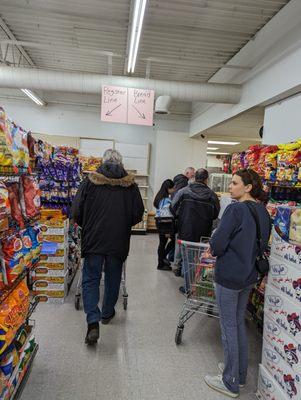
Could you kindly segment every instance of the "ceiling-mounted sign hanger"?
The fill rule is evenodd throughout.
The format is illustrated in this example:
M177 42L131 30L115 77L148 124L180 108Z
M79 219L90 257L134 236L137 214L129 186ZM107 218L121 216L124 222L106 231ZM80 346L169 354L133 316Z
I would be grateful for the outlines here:
M153 126L154 99L154 90L128 88L104 85L102 88L101 115L101 120L105 122L121 123L125 123L138 125Z

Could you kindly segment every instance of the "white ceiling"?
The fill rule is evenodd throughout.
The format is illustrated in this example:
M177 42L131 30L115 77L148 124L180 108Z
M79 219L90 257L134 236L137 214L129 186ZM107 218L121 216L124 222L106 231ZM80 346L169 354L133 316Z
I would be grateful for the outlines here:
M150 66L150 77L158 79L201 82L206 81L230 59L244 45L289 1L287 0L148 0L136 72L136 76L145 77L147 60L151 59ZM103 51L112 52L112 74L123 75L126 61L127 40L131 6L131 0L46 0L0 0L0 16L17 40L31 43L23 46L35 66L45 68L104 73L109 71L109 57L98 52ZM2 39L9 36L2 28Z

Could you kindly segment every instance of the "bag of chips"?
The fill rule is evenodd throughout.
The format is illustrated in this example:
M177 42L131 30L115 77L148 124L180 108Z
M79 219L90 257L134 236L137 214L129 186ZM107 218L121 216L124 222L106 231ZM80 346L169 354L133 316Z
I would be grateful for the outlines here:
M20 227L22 230L24 227L24 220L22 214L20 202L19 185L18 183L9 183L7 186L9 194L9 198L11 209L11 213L12 217L17 223Z
M23 250L23 244L20 235L17 234L2 240L2 250L5 263L6 272L8 283L10 284L23 272L25 265Z
M39 214L40 209L41 205L40 192L39 186L35 178L31 176L25 176L25 175L21 177L20 194L21 206L24 217L29 218L33 218Z

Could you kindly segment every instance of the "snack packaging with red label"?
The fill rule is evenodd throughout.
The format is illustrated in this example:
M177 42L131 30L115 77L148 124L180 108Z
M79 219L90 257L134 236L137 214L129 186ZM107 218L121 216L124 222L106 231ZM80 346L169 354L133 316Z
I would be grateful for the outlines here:
M8 283L11 283L23 272L25 265L23 250L23 244L20 235L15 235L2 240L2 248L5 264Z
M24 322L24 320L28 314L29 304L29 291L25 281L22 281L6 299L0 305L0 354L2 354L13 341L18 330Z
M8 187L10 206L11 204L11 214L13 219L17 222L21 229L23 229L25 225L24 224L24 220L22 214L20 203L19 187L18 183L9 183L7 187Z
M29 218L33 218L39 214L40 209L41 205L40 194L40 190L37 182L35 178L30 176L22 176L20 189L21 195L20 197L21 201L21 206L24 217Z

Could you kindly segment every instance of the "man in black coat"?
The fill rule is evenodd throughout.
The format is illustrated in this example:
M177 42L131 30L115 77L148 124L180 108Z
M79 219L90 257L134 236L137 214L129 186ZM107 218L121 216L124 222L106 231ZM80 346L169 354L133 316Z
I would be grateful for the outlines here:
M138 187L135 183L133 175L129 175L124 169L120 153L114 150L107 150L103 157L103 163L96 172L92 172L82 183L77 193L72 206L72 217L82 228L82 257L84 257L83 278L82 283L84 310L87 315L88 330L85 341L88 344L95 344L99 338L99 323L108 324L115 314L115 307L119 294L123 263L128 256L130 244L131 228L142 220L144 209L142 198ZM99 298L99 288L102 272L105 266L105 290L101 312L98 306Z
M209 175L207 169L198 169L195 174L195 182L191 183L187 186L178 191L172 201L171 207L171 211L177 220L178 232L178 238L185 241L196 242L200 242L202 237L210 237L212 232L213 221L219 217L220 205L217 195L207 186ZM179 290L184 293L189 290L189 283L187 280L187 271L188 267L183 263L185 282L185 289L182 285Z

